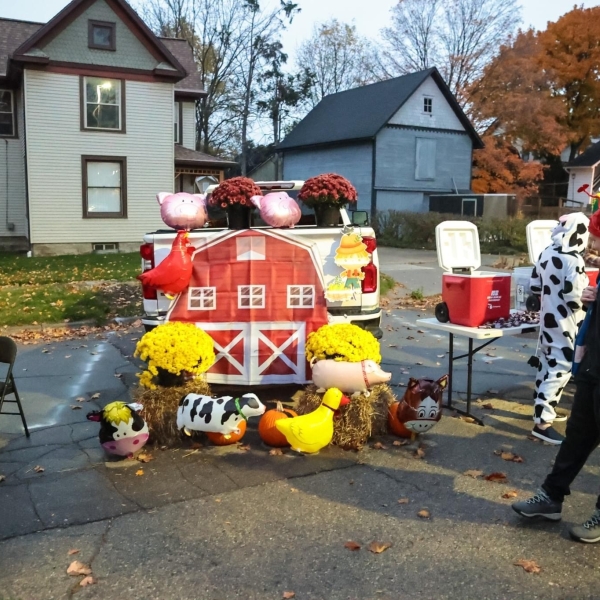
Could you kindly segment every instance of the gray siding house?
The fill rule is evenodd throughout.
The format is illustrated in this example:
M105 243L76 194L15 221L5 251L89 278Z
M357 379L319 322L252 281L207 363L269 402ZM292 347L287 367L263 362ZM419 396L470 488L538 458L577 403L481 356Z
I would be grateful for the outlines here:
M472 151L483 147L483 143L436 69L431 69L326 96L277 147L283 158L283 178L287 180L303 180L322 173L335 172L348 178L358 190L358 209L370 211L373 219L377 211L389 209L420 212L429 210L428 198L430 194L451 193L470 191Z
M161 191L195 191L199 179L218 181L233 163L195 151L195 102L204 95L190 45L184 40L157 38L124 0L74 0L46 24L0 19L0 233L0 248L31 249L34 255L73 253L107 249L130 251L138 248L144 233L163 226L155 197Z

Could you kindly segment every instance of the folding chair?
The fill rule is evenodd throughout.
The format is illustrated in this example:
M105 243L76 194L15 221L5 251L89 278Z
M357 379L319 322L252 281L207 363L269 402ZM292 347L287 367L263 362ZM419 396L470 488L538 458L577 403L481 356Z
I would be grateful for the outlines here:
M17 353L17 345L10 337L0 336L0 363L9 365L4 383L0 381L0 414L13 415L20 415L25 431L26 437L30 436L25 417L12 372ZM3 412L2 409L4 402L16 403L18 407L18 412ZM5 395L12 395L16 396L14 400L5 399Z

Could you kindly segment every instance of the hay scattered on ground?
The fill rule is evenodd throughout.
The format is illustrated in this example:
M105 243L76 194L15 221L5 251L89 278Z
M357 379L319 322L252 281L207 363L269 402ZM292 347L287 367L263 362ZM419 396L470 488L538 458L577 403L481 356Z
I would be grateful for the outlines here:
M163 446L179 446L186 436L177 429L176 414L181 398L189 393L195 393L203 395L211 395L210 388L207 382L200 380L186 382L183 386L169 387L159 387L155 390L151 390L141 387L136 390L135 401L143 405L144 409L141 414L148 424L150 435L149 441L153 444Z
M391 388L386 384L375 385L368 398L364 394L351 398L350 404L341 409L341 418L334 420L334 434L332 443L345 449L360 449L371 436L387 434L388 428L388 406L397 400ZM315 385L309 385L303 394L296 399L294 408L299 415L307 414L319 407L322 401L323 394L317 394Z

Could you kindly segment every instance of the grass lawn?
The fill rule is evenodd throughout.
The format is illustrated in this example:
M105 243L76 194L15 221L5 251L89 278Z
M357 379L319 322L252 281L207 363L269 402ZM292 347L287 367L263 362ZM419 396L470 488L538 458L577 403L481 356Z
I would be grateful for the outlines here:
M380 287L381 285L380 295L382 298L386 296L388 292L392 290L396 284L396 281L391 277L381 272L380 277Z
M0 286L10 286L76 282L109 280L122 282L134 280L141 270L141 261L139 253L105 254L89 254L49 257L29 258L25 256L6 253L0 253Z

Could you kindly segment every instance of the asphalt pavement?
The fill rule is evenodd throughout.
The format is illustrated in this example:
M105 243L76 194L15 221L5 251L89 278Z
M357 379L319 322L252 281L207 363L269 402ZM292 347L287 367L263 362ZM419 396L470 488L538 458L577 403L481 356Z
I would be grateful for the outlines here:
M527 438L531 426L533 371L525 362L535 348L534 335L503 338L490 345L474 364L474 413L485 423L482 427L447 410L439 424L408 445L394 446L395 438L384 436L357 453L329 447L316 456L271 455L261 443L252 419L243 446L160 449L151 447L151 462L107 461L98 443L98 425L84 419L87 412L116 399L130 399L139 366L131 357L141 330L134 328L75 340L20 346L15 373L32 431L30 440L20 433L18 417L0 416L0 525L0 600L100 599L105 600L267 600L293 597L299 600L354 600L526 598L597 598L600 545L582 545L568 539L567 524L585 520L593 510L600 473L600 459L595 453L576 482L565 506L562 524L522 523L509 504L532 493L552 464L557 448ZM381 345L384 368L392 372L393 389L401 396L410 377L439 377L447 372L447 336L419 327L417 319L431 315L424 309L407 308L392 298L385 310ZM437 294L441 279L434 254L381 249L381 268L411 289ZM82 576L69 576L66 569L74 559L90 566L96 583L81 588ZM466 365L455 369L455 402L464 409ZM532 560L542 571L531 574L513 563ZM505 461L497 453L503 450L521 457L523 462ZM278 388L275 395L288 401L295 389ZM561 405L569 411L573 390L569 385ZM484 479L491 473L501 473L503 484Z

